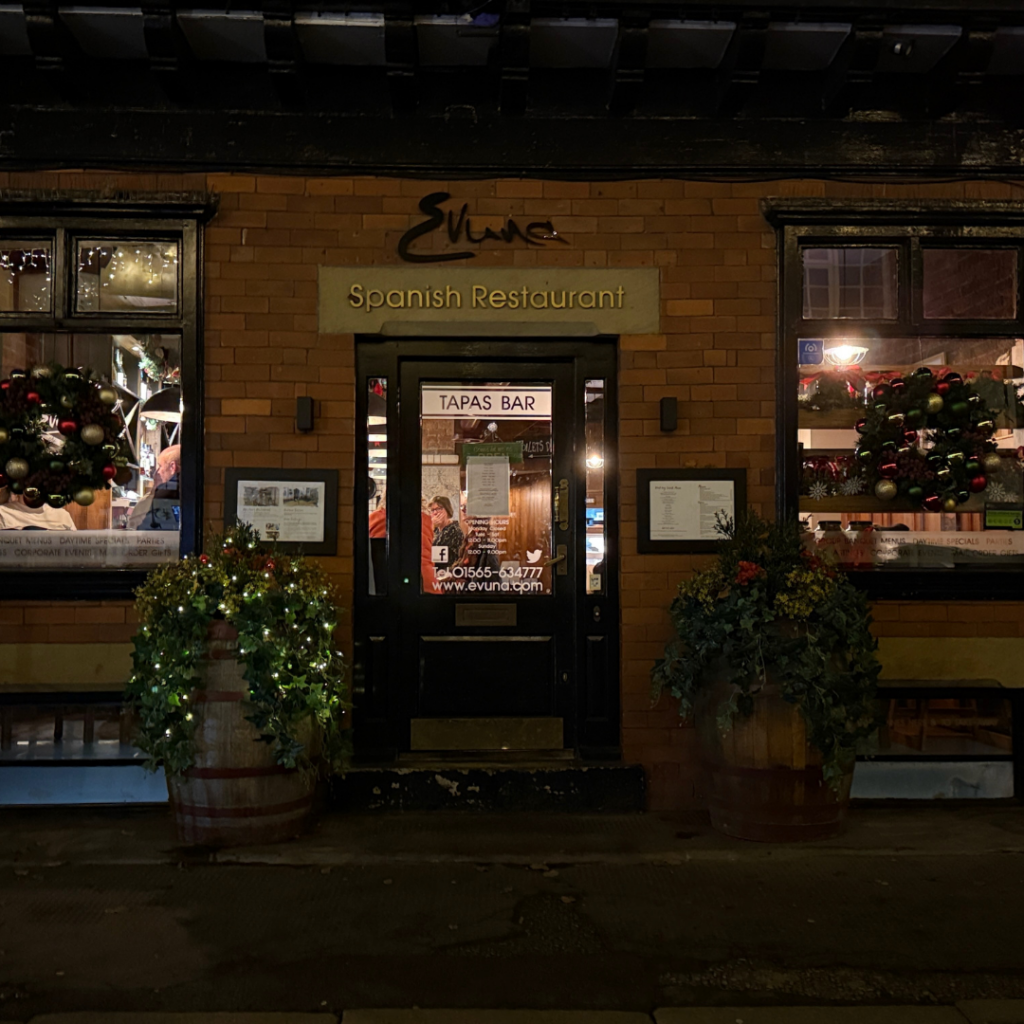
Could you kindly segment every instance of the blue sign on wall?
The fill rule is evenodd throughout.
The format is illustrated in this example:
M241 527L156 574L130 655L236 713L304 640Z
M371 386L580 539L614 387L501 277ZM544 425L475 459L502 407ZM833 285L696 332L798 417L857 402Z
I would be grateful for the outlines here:
M822 339L800 339L798 343L798 360L801 365L820 365L823 361L823 351L824 343Z

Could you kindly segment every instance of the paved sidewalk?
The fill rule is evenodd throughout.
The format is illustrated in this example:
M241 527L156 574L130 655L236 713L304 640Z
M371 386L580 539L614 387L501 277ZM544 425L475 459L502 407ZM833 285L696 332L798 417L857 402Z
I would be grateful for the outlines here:
M341 1014L267 1013L240 1014L232 1013L69 1013L34 1017L28 1024L1021 1024L1024 1020L1024 1001L966 1001L952 1007L880 1006L844 1007L785 1007L765 1008L733 1007L661 1008L652 1014L624 1011L494 1010L452 1009L426 1010L404 1009L354 1009Z
M1024 1024L1024 809L1016 806L856 808L847 835L828 842L789 846L743 843L714 834L703 815L326 814L309 836L279 846L214 852L178 848L166 808L0 810L0 1021L42 1024L409 1024L768 1024Z

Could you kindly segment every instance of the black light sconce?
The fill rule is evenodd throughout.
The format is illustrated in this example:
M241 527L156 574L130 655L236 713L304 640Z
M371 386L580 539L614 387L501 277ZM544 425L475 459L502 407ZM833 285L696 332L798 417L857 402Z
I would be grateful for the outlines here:
M299 432L307 432L312 431L314 424L314 414L313 399L308 396L301 396L296 398L296 427Z
M663 431L673 431L677 428L678 420L678 400L674 397L663 397L660 401L660 429Z

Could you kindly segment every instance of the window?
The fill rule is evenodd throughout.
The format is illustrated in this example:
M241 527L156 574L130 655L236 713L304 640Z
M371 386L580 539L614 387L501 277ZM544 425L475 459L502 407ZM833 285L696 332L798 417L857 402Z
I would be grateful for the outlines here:
M0 210L0 379L48 372L47 366L89 371L107 387L125 460L109 484L60 507L35 496L33 487L0 487L0 572L9 583L23 573L24 596L126 596L144 571L189 551L198 543L200 484L198 282L199 224L210 212L205 203L127 197L123 201L55 200L43 214L40 201L11 199ZM56 415L43 418L43 443L52 457L49 469L59 466L67 430ZM70 586L54 587L54 575L71 573Z
M1024 325L1019 301L1024 220L1009 204L981 204L974 212L936 204L934 211L904 210L892 202L844 208L826 201L772 201L768 215L784 232L779 450L782 512L798 510L819 549L827 550L876 596L997 596L1024 567Z

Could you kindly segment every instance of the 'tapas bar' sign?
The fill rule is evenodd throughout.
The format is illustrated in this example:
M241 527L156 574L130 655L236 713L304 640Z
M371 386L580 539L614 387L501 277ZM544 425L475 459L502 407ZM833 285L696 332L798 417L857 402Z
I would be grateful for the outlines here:
M446 267L320 267L320 331L326 333L399 333L417 324L424 333L443 333L458 325L503 324L509 328L505 333L541 333L564 326L564 333L584 334L657 333L659 324L659 272L655 269L511 268L454 269ZM425 328L437 324L437 332Z

